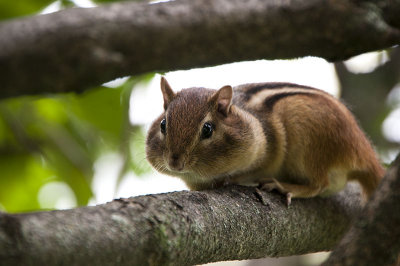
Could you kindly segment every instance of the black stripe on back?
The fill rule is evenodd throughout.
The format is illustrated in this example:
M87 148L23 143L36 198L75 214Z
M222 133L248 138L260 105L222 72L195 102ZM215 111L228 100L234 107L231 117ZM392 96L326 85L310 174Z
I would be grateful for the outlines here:
M249 99L253 94L255 94L265 89L275 89L292 88L309 89L314 90L316 89L308 86L300 85L292 83L278 82L271 82L269 83L261 83L256 85L250 89L246 91L246 95Z
M287 97L292 96L299 95L312 96L310 97L314 96L318 95L318 94L307 92L283 92L285 93L280 93L272 95L269 97L265 99L264 104L267 108L267 112L271 112L275 104L280 100Z

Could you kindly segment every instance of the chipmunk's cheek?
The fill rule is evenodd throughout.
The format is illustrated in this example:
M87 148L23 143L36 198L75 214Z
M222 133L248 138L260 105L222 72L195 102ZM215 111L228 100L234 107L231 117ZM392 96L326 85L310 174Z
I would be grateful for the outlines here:
M194 171L192 170L196 167L198 160L199 159L195 156L193 156L189 155L187 161L186 168L190 171Z
M202 159L195 155L189 155L187 158L185 169L188 173L197 175L201 173L199 172L204 172L204 163L202 163Z

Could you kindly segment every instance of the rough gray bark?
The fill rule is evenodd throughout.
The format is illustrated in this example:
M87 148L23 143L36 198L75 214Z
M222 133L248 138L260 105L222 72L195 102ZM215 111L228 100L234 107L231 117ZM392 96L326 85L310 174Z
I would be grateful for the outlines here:
M324 265L328 266L335 265L341 266L364 265L377 265L381 266L392 265L400 265L400 260L397 260L400 254L400 229L399 231L400 220L400 153L392 166L387 172L384 180L379 187L377 191L368 203L349 231L342 240L337 248L333 252L328 260Z
M163 71L207 66L244 60L293 58L310 55L319 56L332 61L342 59L365 52L389 47L400 43L400 30L399 0L376 1L360 0L356 1L344 0L335 1L315 0L266 1L262 0L243 1L239 0L210 0L178 1L155 4L125 2L88 9L71 9L52 14L26 18L0 23L0 97L51 92L79 91L125 75L138 74L150 71Z
M285 198L278 194L259 191L254 188L235 186L225 187L217 190L198 192L180 192L152 195L116 200L107 204L70 210L17 214L0 213L0 265L190 265L225 260L285 256L325 250L330 250L346 231L354 214L359 212L360 206L358 186L347 186L347 190L331 198L294 199L291 206L287 208Z

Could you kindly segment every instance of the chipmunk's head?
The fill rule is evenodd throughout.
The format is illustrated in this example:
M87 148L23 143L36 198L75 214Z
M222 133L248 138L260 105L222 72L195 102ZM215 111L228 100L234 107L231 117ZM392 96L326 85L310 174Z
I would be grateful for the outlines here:
M228 175L232 171L237 160L242 160L241 151L245 150L251 140L249 129L242 117L236 112L235 107L232 103L232 96L233 92L231 86L225 86L218 90L214 90L202 88L194 88L184 89L177 93L173 91L166 80L161 78L161 89L164 100L164 113L154 121L148 133L146 144L146 151L147 159L155 169L165 174L181 177L186 183L201 182L211 182L223 175Z

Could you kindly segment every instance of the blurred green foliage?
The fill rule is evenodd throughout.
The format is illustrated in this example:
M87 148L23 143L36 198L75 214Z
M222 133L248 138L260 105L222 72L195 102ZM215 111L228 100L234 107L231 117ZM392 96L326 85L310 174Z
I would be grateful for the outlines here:
M144 134L141 126L132 126L129 121L129 100L132 88L139 82L149 82L154 75L150 74L134 78L130 78L123 84L116 88L108 88L104 87L96 88L79 95L74 94L54 95L45 97L31 96L2 100L0 104L0 208L10 212L30 211L40 209L38 194L41 188L50 182L59 181L64 182L73 190L78 205L86 205L93 196L91 184L93 178L95 161L102 155L111 152L120 154L123 161L123 165L118 177L118 183L127 171L134 171L138 176L151 169L144 159ZM18 0L14 1L0 0L0 20L29 15L37 14L51 4L57 2L60 9L77 5L73 0ZM141 158L132 158L132 149L141 154ZM93 3L110 2L114 0L98 0Z
M130 79L117 88L95 88L80 95L73 94L57 95L42 97L26 97L4 100L0 103L0 168L3 172L0 176L0 205L8 211L13 212L40 209L37 197L40 188L48 182L57 181L62 181L69 185L74 192L79 205L86 205L92 196L91 183L93 176L93 165L98 157L108 152L115 152L120 154L124 161L120 176L131 170L140 175L150 169L143 161L137 162L131 157L131 147L144 153L143 130L138 126L132 126L129 121L129 101L131 90L137 82L148 82L153 76L152 74ZM133 142L133 138L141 140Z

